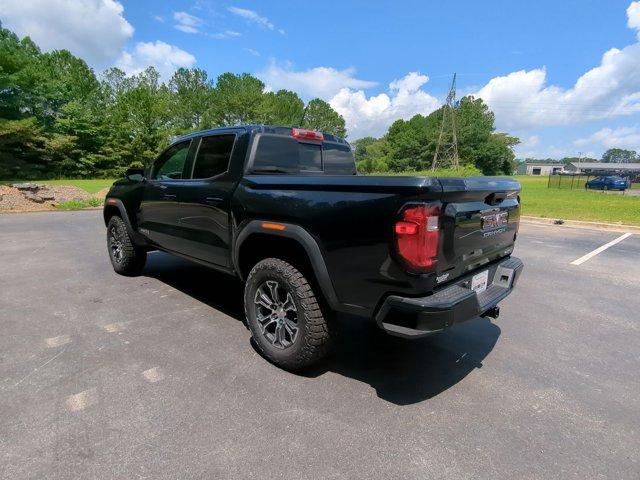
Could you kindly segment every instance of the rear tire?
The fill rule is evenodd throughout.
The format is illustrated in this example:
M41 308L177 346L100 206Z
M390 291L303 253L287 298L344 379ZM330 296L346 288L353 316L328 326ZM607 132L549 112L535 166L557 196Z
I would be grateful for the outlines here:
M317 297L305 276L293 266L282 260L274 258L268 258L257 263L250 272L245 285L244 304L246 318L255 344L259 351L275 365L288 370L300 370L322 360L328 353L331 339L327 322L321 310Z
M107 227L107 243L109 255L114 271L119 274L127 276L135 276L140 274L146 262L147 255L145 250L135 245L130 237L125 222L118 216L112 216L109 221Z

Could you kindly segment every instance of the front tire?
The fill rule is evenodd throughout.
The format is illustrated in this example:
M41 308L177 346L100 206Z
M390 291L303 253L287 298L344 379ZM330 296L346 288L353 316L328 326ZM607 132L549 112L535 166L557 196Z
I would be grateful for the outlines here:
M107 227L107 243L109 255L114 271L119 274L129 276L135 276L140 274L145 265L147 256L146 251L135 245L131 239L127 230L126 225L122 219L116 215L110 218Z
M330 344L329 328L313 289L303 274L290 264L280 259L268 258L257 263L249 273L245 286L244 303L246 319L255 344L261 353L275 365L288 370L300 370L322 360L328 352Z

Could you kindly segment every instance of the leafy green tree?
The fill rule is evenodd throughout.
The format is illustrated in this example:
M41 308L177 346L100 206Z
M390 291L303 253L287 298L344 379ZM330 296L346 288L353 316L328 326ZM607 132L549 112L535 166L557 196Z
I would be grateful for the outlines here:
M473 166L479 169L485 174L512 173L515 159L512 149L519 141L517 138L500 133L494 133L494 115L482 100L469 96L462 98L455 108L455 116L457 132L460 166ZM386 162L392 171L419 171L431 168L439 136L443 113L442 107L427 116L417 115L409 120L398 120L392 124L385 137L388 143L388 158Z
M341 137L346 137L345 121L327 102L316 98L309 102L304 113L304 118L302 122L303 127L312 129L332 134Z
M205 116L205 126L209 127L227 125L235 125L249 123L259 123L264 86L263 82L247 73L242 74L224 73L218 77L212 96L212 103Z
M47 139L34 117L12 120L0 119L0 178L25 178L30 179L47 177L51 167L51 159L46 154Z
M369 136L355 142L355 156L358 171L362 173L385 172L389 170L388 160L389 150L386 138L376 139Z
M266 124L289 126L299 125L302 120L305 108L304 103L296 93L288 90L279 90L279 91L265 93L263 97L260 112L260 122Z
M386 136L389 150L388 166L393 171L416 171L428 169L431 165L437 142L438 130L442 115L441 111L436 111L428 116L416 115L408 120L397 120L390 127Z
M636 152L632 150L628 150L617 148L613 148L608 150L603 154L602 158L602 162L607 163L631 163L639 161L638 156Z
M32 93L29 89L33 84L24 73L25 69L37 61L40 51L38 47L27 37L21 40L12 32L0 27L0 118L12 120L29 117L28 108L31 102Z
M168 85L171 94L169 107L171 116L171 122L174 128L177 133L184 133L189 131L201 129L204 115L208 108L212 105L213 87L208 78L206 71L199 69L190 69L180 68L173 75Z

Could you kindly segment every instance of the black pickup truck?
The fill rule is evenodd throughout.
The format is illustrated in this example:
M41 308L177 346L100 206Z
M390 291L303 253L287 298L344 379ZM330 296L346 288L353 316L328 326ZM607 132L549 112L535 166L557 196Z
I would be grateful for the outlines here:
M357 175L352 149L345 140L315 131L288 127L252 125L201 131L175 140L147 170L129 169L124 179L116 181L106 197L104 211L109 256L116 272L127 275L141 273L149 250L164 250L240 278L245 284L244 305L247 322L258 349L275 364L288 369L304 368L324 356L332 336L331 317L336 312L368 317L388 333L416 339L477 316L498 317L498 303L512 291L524 264L511 255L517 235L520 214L519 183L502 177L448 178Z

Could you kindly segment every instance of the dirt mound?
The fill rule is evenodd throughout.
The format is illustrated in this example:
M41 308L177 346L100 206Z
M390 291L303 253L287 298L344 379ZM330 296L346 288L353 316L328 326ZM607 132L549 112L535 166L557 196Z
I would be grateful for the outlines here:
M46 185L30 183L23 183L10 186L0 185L0 211L35 211L52 210L58 204L73 200L85 200L92 197L92 195L80 188L73 186L62 186Z

